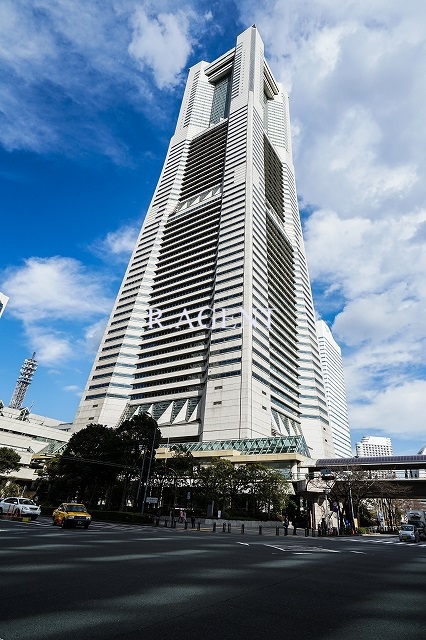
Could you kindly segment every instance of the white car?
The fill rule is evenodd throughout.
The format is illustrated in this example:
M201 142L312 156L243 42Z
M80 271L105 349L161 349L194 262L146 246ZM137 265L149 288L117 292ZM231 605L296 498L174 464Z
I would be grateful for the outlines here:
M0 515L7 515L15 517L30 517L33 521L41 514L41 508L38 506L30 499L22 497L8 497L0 499Z
M401 524L399 532L399 541L410 541L419 542L419 534L417 530L413 525L409 524Z

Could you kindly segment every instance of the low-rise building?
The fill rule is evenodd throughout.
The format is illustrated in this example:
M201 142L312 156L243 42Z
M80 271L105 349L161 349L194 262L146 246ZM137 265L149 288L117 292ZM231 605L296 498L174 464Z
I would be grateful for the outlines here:
M59 420L33 414L26 409L17 409L1 406L0 411L0 447L10 448L20 454L20 469L8 474L19 482L30 483L37 478L37 469L50 458L63 451L71 436L69 423L64 423Z

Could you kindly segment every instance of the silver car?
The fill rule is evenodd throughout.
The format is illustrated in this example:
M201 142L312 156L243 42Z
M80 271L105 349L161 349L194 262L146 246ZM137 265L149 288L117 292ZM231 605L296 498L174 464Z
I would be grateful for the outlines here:
M399 541L408 541L419 542L419 534L416 527L410 524L401 524L399 532Z
M29 517L34 520L40 515L41 511L40 507L35 504L31 499L22 497L9 497L0 499L0 515L3 515L15 517Z

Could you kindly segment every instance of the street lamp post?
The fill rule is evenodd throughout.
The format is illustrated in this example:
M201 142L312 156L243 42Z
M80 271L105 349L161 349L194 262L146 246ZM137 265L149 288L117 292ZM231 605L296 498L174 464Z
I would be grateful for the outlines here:
M329 533L329 528L330 530L329 524L328 505L328 496L331 490L329 488L325 488L324 490L325 498L325 513L326 517L325 518L327 529L327 536Z
M152 439L150 455L146 482L145 484L142 504L141 509L141 515L143 515L147 496L147 492L150 478L152 462L154 451L155 440L157 428L157 424L154 420L154 427L152 435ZM146 449L145 451L143 465L145 461Z

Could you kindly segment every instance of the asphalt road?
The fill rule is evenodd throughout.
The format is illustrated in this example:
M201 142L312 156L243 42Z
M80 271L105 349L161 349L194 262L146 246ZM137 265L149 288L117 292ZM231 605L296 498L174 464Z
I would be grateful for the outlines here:
M0 520L0 640L69 640L77 638L92 640L154 640L199 638L203 640L250 640L291 638L325 640L421 638L426 630L426 544L399 543L395 537L329 538L309 538L268 534L179 530L94 523L89 530L64 530L52 527L48 519L27 523Z

